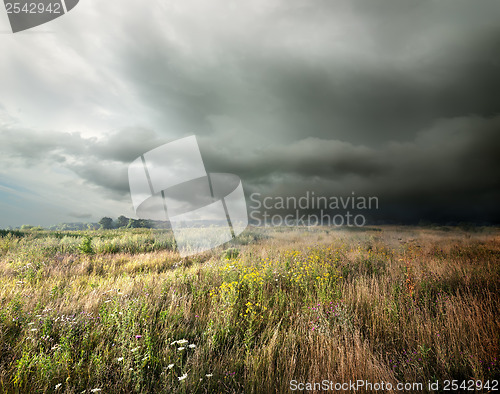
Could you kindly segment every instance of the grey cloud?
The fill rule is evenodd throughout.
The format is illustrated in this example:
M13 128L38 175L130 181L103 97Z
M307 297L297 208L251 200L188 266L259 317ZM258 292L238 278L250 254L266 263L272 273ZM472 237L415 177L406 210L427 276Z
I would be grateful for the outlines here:
M132 128L130 127L102 137L99 141L95 141L92 145L88 147L89 154L105 160L115 160L128 164L142 154L164 143L166 139L161 139L156 131L138 127Z
M230 168L243 177L249 192L257 192L273 196L300 196L307 190L326 195L347 195L353 191L359 194L379 196L383 208L379 214L381 218L396 220L401 215L400 219L416 221L423 215L445 215L448 221L452 217L481 217L481 220L495 222L500 219L498 205L495 198L500 196L500 183L497 175L500 168L500 116L491 118L467 117L444 119L436 122L430 127L418 133L415 139L404 143L392 142L379 148L370 148L334 140L306 139L288 146L270 147L254 155L217 156L214 151L208 151L207 166L212 166L218 170Z
M237 119L254 133L256 143L262 143L263 136L286 143L310 136L325 139L337 139L358 144L379 145L391 140L406 141L439 118L467 115L491 116L496 113L500 87L500 78L497 72L500 56L496 50L500 33L493 15L500 10L500 5L484 2L481 7L461 0L448 7L429 3L376 1L377 6L350 2L309 2L275 3L267 9L242 17L241 13L225 9L217 1L208 11L204 20L196 13L182 12L177 19L164 15L171 24L169 30L153 25L147 30L142 29L143 45L135 45L123 40L120 50L124 57L123 72L144 101L157 108L167 128L178 134L211 135L211 126L207 120L211 115L226 115ZM217 25L219 14L232 16L221 26ZM250 19L256 24L245 30Z
M70 216L79 219L90 219L92 216L92 214L88 213L79 213L71 212L67 214Z
M25 160L27 164L32 164L39 160L43 160L50 159L53 155L58 157L61 152L73 154L82 154L83 139L77 134L55 132L43 132L16 127L5 127L0 130L0 134L3 143L1 149L2 155L21 158Z
M127 165L120 162L103 161L99 162L88 161L81 163L68 165L68 168L73 171L87 183L88 185L100 187L107 195L112 197L117 200L129 199L129 187L127 173Z
M242 176L246 190L274 194L296 194L308 188L326 194L355 192L380 195L386 217L414 219L420 216L469 217L500 219L494 200L498 197L499 148L500 54L499 2L385 0L361 1L264 0L233 5L223 1L187 0L181 3L154 1L147 6L127 0L118 10L114 4L89 0L88 7L81 5L72 20L51 40L8 42L5 59L0 66L4 96L0 110L0 149L3 169L15 164L34 169L42 161L70 170L87 187L100 189L104 197L124 202L128 197L127 164L143 153L172 139L196 134L208 171L231 172ZM53 120L50 127L38 125L47 119Z
M41 163L54 163L73 172L89 185L100 188L108 194L119 200L128 199L128 190L127 167L131 161L145 152L163 143L156 133L150 130L129 128L97 138L93 137L86 138L77 133L68 133L56 131L46 131L42 132L23 128L5 128L0 131L2 142L0 150L4 158L4 168L20 166L36 167ZM10 156L11 161L5 159Z

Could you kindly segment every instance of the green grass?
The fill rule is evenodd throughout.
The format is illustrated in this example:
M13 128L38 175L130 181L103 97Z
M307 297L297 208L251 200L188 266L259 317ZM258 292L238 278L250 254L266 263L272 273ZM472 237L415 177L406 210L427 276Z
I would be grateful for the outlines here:
M74 232L29 231L2 235L0 244L0 392L54 392L79 393L96 389L115 393L184 392L188 393L235 392L288 392L291 380L306 382L365 380L373 382L423 382L448 379L492 380L500 375L499 355L500 309L500 236L497 230L469 233L457 229L445 231L386 227L358 232L333 230L324 228L249 229L234 242L196 256L180 259L171 233L157 230L121 230Z

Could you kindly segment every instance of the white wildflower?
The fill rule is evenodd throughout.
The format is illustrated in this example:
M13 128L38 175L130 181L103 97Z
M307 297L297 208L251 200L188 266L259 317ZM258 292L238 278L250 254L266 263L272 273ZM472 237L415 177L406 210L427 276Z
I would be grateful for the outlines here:
M124 357L121 357L117 358L117 361L120 362L124 360Z
M95 388L90 391L93 393L94 393L102 391L103 390L99 388Z
M176 350L181 351L185 349L185 347L180 347Z
M194 344L190 344L188 347L192 349L196 348L196 345Z
M206 374L206 377L210 377L209 378L213 376L213 374Z
M177 343L178 344L180 345L188 343L189 341L185 339L181 339L183 340L178 340Z
M58 383L60 384L55 385L55 390L58 390L62 385L62 383Z
M185 374L179 377L178 378L179 381L181 381L187 378L187 373L185 373Z
M169 369L172 369L174 366L174 364L170 364L166 367Z

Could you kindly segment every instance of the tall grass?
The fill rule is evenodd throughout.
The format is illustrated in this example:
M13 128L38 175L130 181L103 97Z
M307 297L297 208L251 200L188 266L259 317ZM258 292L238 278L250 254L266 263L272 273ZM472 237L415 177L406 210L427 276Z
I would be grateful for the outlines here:
M446 232L388 227L380 231L350 232L322 228L306 229L248 230L240 241L193 257L180 259L170 233L147 230L77 232L67 235L39 232L21 237L8 234L0 239L0 387L2 392L98 392L229 392L289 392L290 381L307 382L365 380L372 382L424 382L439 379L491 379L499 377L500 237L497 231L472 234L457 230Z

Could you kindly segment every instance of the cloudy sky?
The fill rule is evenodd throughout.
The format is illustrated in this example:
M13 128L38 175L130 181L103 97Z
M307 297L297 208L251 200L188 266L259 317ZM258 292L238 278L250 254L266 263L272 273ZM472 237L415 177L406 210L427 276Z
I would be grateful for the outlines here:
M246 194L259 193L264 196L302 196L307 190L323 196L362 195L379 197L379 210L373 214L378 221L414 222L418 220L500 222L500 2L493 0L369 0L254 0L250 1L188 0L114 1L82 0L70 13L49 23L24 32L12 34L5 9L0 10L0 228L27 223L41 225L75 221L98 221L103 215L134 217L127 177L127 165L143 153L162 144L188 135L196 135L208 171L235 173L242 178Z

